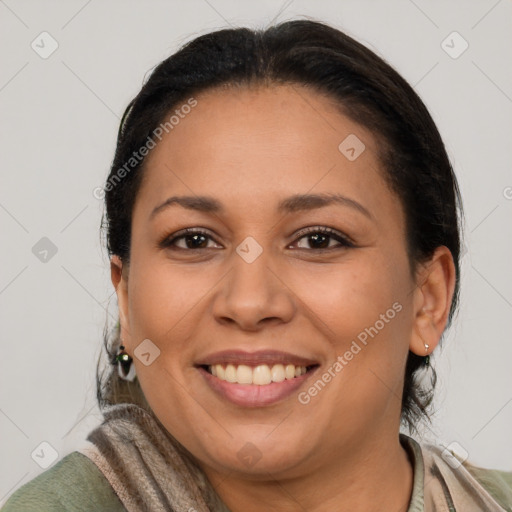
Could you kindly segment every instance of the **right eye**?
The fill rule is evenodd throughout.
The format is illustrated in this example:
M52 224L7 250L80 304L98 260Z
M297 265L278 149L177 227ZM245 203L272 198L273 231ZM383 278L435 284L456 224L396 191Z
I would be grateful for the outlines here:
M181 250L188 251L193 250L210 249L204 245L208 243L208 239L213 241L212 236L205 231L201 229L187 228L164 238L159 244L160 247L175 250ZM183 240L185 246L178 246L176 242Z

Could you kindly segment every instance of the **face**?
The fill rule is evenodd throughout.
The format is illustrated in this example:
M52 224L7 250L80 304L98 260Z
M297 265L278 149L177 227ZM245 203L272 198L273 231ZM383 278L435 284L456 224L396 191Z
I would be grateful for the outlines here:
M411 273L406 251L404 214L399 200L386 184L378 157L378 143L371 133L341 114L330 100L304 88L279 85L269 88L211 91L196 96L197 105L176 124L149 155L133 211L130 266L124 266L122 276L112 271L120 308L122 341L133 358L143 393L161 422L199 461L206 471L251 476L298 476L335 463L364 446L369 450L398 432L404 370L409 348L424 356L424 348L417 335L419 312L426 296Z

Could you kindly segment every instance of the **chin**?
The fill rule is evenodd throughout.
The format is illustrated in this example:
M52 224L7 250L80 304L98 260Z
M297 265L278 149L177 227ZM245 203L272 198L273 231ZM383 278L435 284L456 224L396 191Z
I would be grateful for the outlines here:
M263 434L258 435L253 431L244 433L240 432L233 436L228 443L224 442L212 450L212 445L205 447L200 460L218 471L225 473L235 472L246 478L262 479L275 478L279 475L288 475L292 477L292 473L300 472L300 468L311 451L303 440L290 438L286 433L282 435L269 434L269 429L267 425L262 429Z

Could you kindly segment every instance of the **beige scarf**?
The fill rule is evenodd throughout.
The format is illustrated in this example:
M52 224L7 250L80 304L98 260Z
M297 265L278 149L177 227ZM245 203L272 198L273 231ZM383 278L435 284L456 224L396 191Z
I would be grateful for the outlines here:
M104 412L104 422L90 433L85 446L79 450L92 460L105 476L128 512L229 512L191 456L167 431L153 413L133 404L119 404L108 407ZM401 438L407 443L416 461L424 461L420 466L423 470L415 471L413 497L409 512L505 512L470 473L462 465L455 469L444 460L440 448L432 446L422 447L413 439L401 434Z
M79 451L91 459L105 476L128 512L230 512L221 501L202 472L185 450L168 432L159 421L154 414L134 404L119 404L107 407L103 412L104 422L87 436L87 443Z
M423 479L424 509L420 512L506 512L477 480L465 466L461 464L462 460L454 456L448 456L447 452L443 458L444 449L431 445L420 447L422 453L424 474ZM412 439L411 445L416 445L416 451L420 445Z

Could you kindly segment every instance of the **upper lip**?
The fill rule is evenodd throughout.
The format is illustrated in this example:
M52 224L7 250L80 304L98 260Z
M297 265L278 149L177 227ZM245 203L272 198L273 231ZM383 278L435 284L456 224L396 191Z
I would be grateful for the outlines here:
M310 366L319 364L317 361L290 353L273 350L262 350L253 352L249 352L240 350L226 350L210 354L199 360L196 366L209 366L217 364L233 364L238 365L243 364L249 366L256 366L265 364L269 365L280 364L292 364L296 366Z

